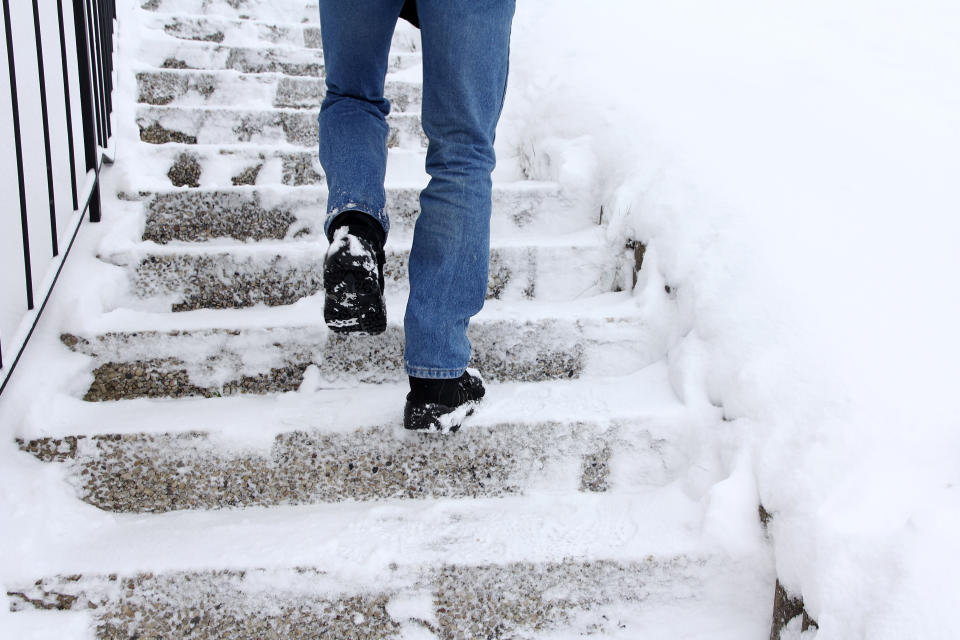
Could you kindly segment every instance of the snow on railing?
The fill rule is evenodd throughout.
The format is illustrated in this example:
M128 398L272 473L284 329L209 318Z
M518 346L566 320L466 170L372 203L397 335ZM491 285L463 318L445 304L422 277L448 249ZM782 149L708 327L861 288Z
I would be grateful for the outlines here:
M0 81L0 100L9 99L11 118L0 118L0 215L0 394L6 386L40 317L86 213L94 223L100 220L99 172L103 162L111 162L114 30L116 21L115 0L13 0L2 0L8 84Z

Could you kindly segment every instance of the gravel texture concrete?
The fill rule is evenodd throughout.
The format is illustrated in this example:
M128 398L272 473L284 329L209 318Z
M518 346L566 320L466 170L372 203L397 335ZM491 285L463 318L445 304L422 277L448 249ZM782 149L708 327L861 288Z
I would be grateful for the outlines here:
M174 241L196 242L218 238L230 238L243 241L272 239L281 240L293 235L306 233L322 235L321 226L326 210L326 191L322 189L289 189L285 191L250 189L218 189L197 191L178 190L146 193L134 196L145 201L145 226L142 239L162 244ZM495 187L493 193L493 223L521 228L567 205L553 186L519 190ZM419 189L415 187L388 187L386 193L392 233L399 231L410 234L420 210Z
M163 244L172 241L192 241L226 237L242 240L284 239L298 218L294 212L298 207L265 207L258 193L254 191L226 191L179 191L149 196L146 205L146 221L142 239ZM304 202L300 204L319 210L325 203Z
M8 591L13 610L34 609L93 610L98 640L216 640L302 640L323 638L333 640L400 639L414 633L443 640L500 640L545 637L562 630L567 635L601 635L609 631L623 631L617 619L605 614L611 606L639 607L658 602L664 594L695 597L697 577L707 563L697 558L681 556L666 558L650 557L643 561L579 560L568 559L541 563L525 562L475 566L450 564L433 567L390 566L376 590L337 592L332 576L313 568L278 570L231 570L123 576L64 576L40 580L26 588ZM394 600L412 597L424 603L416 610L391 606Z
M162 106L182 102L184 98L191 99L187 106L207 105L234 106L238 95L246 95L247 104L259 102L265 107L309 109L319 109L325 94L325 82L323 77L304 77L300 74L291 76L247 73L237 74L227 71L188 71L159 70L138 72L137 77L138 103ZM421 100L421 84L386 79L385 96L391 101L392 112L405 112L419 107Z
M194 139L194 143L207 144L234 144L252 142L258 144L289 144L294 146L315 148L318 142L317 114L311 110L240 110L225 108L215 108L159 106L142 106L137 109L137 124L141 131L141 141L157 144L171 140L143 135L143 131L156 129L174 131ZM386 116L391 131L388 136L388 147L393 148L402 145L409 147L426 147L427 139L421 127L419 114L399 113ZM172 140L184 143L188 140Z
M608 490L609 448L618 428L586 423L525 423L465 428L454 436L403 432L397 425L363 428L341 433L295 431L277 435L269 451L232 450L204 433L98 435L89 437L42 438L20 443L21 448L45 462L64 463L81 499L99 508L116 512L155 513L186 509L203 509L397 499L498 497L519 494L549 470L563 468L579 480L581 491L601 492ZM659 460L659 455L652 447L645 453Z
M163 27L165 33L179 39L194 41L220 43L224 41L224 33L230 33L246 42L259 42L264 44L283 45L311 48L320 48L312 46L318 39L313 32L319 32L319 28L288 24L272 24L213 16L166 16L166 21Z
M179 187L198 187L200 178L202 174L202 168L198 158L195 154L189 153L181 153L168 171L167 175L173 185Z
M225 250L214 253L151 254L128 267L132 289L142 298L169 300L172 312L208 308L219 309L247 307L258 304L273 306L290 304L321 291L325 242L319 240L311 253L300 251L285 254L265 253L242 255ZM551 299L573 299L588 294L609 290L614 280L617 265L616 255L600 249L564 248L528 246L492 249L490 259L487 298L521 300L534 298L538 290L550 294ZM408 290L408 250L388 248L384 273L388 290L394 293ZM551 265L564 260L568 262L580 261L584 266L575 276L557 282ZM538 268L538 264L547 264L546 268Z
M209 396L290 391L299 387L306 367L314 363L325 378L374 383L406 380L403 368L403 335L401 327L391 326L380 336L332 334L318 324L316 328L296 327L248 330L211 329L194 331L110 333L87 337L64 334L61 339L72 350L94 356L94 380L84 399L91 400L112 400L137 397L160 397ZM469 331L474 353L472 365L480 369L489 381L536 381L579 377L589 347L583 332L602 332L608 321L570 323L553 320L533 321L497 321L472 324Z

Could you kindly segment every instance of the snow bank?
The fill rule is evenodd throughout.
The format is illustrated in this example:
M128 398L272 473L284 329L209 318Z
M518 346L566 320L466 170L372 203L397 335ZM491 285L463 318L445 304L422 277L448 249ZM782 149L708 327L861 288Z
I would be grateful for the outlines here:
M728 421L714 437L726 444L727 466L750 465L764 506L776 515L771 527L780 577L821 623L817 638L947 638L955 590L947 581L960 570L960 464L960 412L953 400L960 357L960 290L957 286L960 197L954 184L960 172L960 8L946 1L769 3L747 0L720 3L611 0L595 5L556 0L519 4L514 33L511 84L498 144L501 157L515 156L528 176L580 185L582 199L602 210L611 240L639 239L650 247L636 294L674 311L677 324L669 357L678 391L688 404L721 405Z

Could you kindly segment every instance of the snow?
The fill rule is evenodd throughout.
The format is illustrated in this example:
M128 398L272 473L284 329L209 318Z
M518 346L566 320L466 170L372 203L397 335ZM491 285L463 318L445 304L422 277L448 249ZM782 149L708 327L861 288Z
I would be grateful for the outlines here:
M679 393L686 402L720 405L727 419L721 452L743 495L753 483L774 519L771 527L779 576L821 624L816 638L953 638L952 612L956 591L947 580L960 569L956 459L960 451L955 364L960 356L960 293L954 282L960 263L953 245L960 227L955 177L960 171L960 85L952 81L960 68L960 13L951 3L931 1L902 6L892 2L792 3L607 2L590 8L587 20L579 3L562 0L519 6L515 32L508 106L500 139L505 152L517 155L532 178L565 180L577 174L610 219L609 233L648 243L642 294L663 280L673 291L677 328L668 356ZM723 511L744 509L735 496L726 496Z
M498 562L585 552L635 554L709 551L755 563L743 575L765 585L766 540L755 519L758 499L773 516L768 532L778 576L790 592L801 595L820 630L803 633L794 622L783 637L824 639L953 638L960 537L960 410L954 400L960 351L960 291L956 285L960 158L960 10L944 0L921 0L906 7L888 0L790 3L611 0L588 8L569 0L518 3L507 104L498 136L499 178L562 182L575 212L595 212L612 247L637 239L648 246L634 291L608 295L577 307L541 304L522 310L493 302L485 313L497 318L635 316L616 335L633 335L643 356L606 349L611 368L640 369L627 376L530 385L494 385L477 418L482 425L506 419L636 418L639 411L670 466L650 489L570 497L541 486L530 500L388 503L370 512L355 504L134 517L105 514L77 500L58 465L44 465L6 446L0 453L0 544L8 553L0 571L3 585L69 571L135 571L310 564L341 556L342 580L374 581L381 566L396 559L398 539L409 562L447 559L447 541L476 530L483 543L459 545L457 562ZM351 403L337 403L318 371L309 372L299 392L276 397L171 402L139 400L91 408L78 399L90 382L87 360L57 343L60 331L162 327L161 314L132 311L123 269L98 261L95 254L132 250L140 221L118 205L101 228L85 228L20 371L0 402L0 425L6 437L89 433L146 430L190 431L227 417L218 445L265 449L280 430L345 424ZM620 637L672 628L676 638L733 638L748 609L768 606L769 593L726 593L713 589L714 618L682 601L635 614ZM296 326L319 313L316 299L285 309L178 313L177 326ZM118 137L131 143L107 177L111 189L135 189L143 175L161 175L162 162L141 152L132 116L117 123ZM0 601L0 629L16 637L83 637L87 619L7 612ZM391 419L404 390L387 384L351 417L363 425ZM136 61L122 59L117 107L132 115ZM419 182L412 151L391 152L392 175ZM400 616L426 620L430 607L411 594L389 606ZM637 487L651 470L614 468L614 486ZM127 43L146 41L144 24L122 23ZM570 231L583 225L565 210L554 226ZM410 622L404 637L430 637L426 629ZM729 629L708 628L706 618L730 621ZM397 40L416 46L406 27Z

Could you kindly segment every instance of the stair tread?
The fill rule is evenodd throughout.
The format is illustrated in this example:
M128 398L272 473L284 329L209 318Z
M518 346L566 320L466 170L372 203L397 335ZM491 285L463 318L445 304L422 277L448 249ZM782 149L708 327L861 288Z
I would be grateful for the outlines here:
M311 566L272 568L213 569L158 573L91 574L41 579L13 594L11 601L16 610L31 606L62 606L78 611L96 609L98 633L108 640L129 638L146 628L162 637L181 637L185 630L195 637L229 637L241 640L316 638L318 628L331 638L360 637L371 640L406 638L471 640L493 632L498 637L549 637L556 640L571 640L588 635L632 640L641 636L679 640L739 640L764 637L768 620L758 613L768 607L767 577L742 559L726 559L702 553L650 555L641 560L568 558L554 561L525 561L484 564L455 563L413 566L407 563L376 569L372 560L346 570Z
M137 311L126 309L117 309L88 320L83 326L75 326L70 330L77 335L116 333L227 331L242 330L261 331L295 329L317 334L326 332L317 314L322 306L322 300L306 299L297 304L274 308L207 310L200 310L177 313ZM481 312L472 320L471 324L515 323L551 321L567 325L590 321L617 323L640 321L641 312L627 291L592 296L589 304L533 300L520 302L514 301L503 303L494 300L488 301ZM399 326L406 300L387 297L389 326Z
M261 257L265 259L276 256L315 258L322 259L327 246L326 238L321 237L314 239L295 238L286 240L269 239L249 242L242 242L231 239L224 239L213 242L172 241L163 244L150 241L141 241L124 247L122 252L108 252L109 256L123 256L127 262L151 255L165 256L172 255L235 255L239 257ZM531 234L526 236L506 235L491 237L491 250L552 249L563 250L611 249L605 240L603 229L598 226L575 232L559 233L552 235ZM409 237L396 239L390 237L385 246L385 252L408 253L411 245Z
M287 20L297 10L302 13L304 21L319 22L319 10L315 3L312 7L302 0L283 1L273 0L245 0L241 2L234 0L205 0L199 7L196 0L141 0L140 5L141 9L157 14L176 15L186 13L207 16L219 16L228 18L245 19L255 15L262 19L269 14L273 20L287 16Z
M418 557L423 563L491 564L558 561L568 557L642 560L651 555L679 555L703 550L699 529L702 512L697 501L686 497L680 487L674 485L653 489L603 494L543 492L534 496L416 501L392 500L378 504L346 503L205 511L182 511L163 514L103 516L104 526L89 532L78 531L60 547L52 550L35 573L79 574L104 571L126 572L140 570L146 558L154 572L232 568L329 566L333 557L354 564L367 559L372 567L397 562L396 543L403 540L407 557Z
M269 399L269 412L262 397L239 396L178 401L147 399L123 400L110 403L88 403L69 396L60 396L39 410L18 434L21 439L87 437L105 434L172 434L216 431L225 447L269 448L277 434L301 429L326 433L349 433L359 428L395 423L407 389L406 383L324 385L321 380L298 393L284 394ZM672 389L666 364L663 360L627 376L536 382L488 383L483 407L464 428L490 426L506 423L639 421L658 438L666 439L676 435L687 411Z
M323 58L321 49L306 49L296 45L274 44L263 45L249 44L239 45L219 44L186 40L162 41L148 40L138 43L139 59L138 68L210 70L231 69L246 73L255 73L272 70L290 77L321 77L323 70ZM392 72L404 69L412 69L421 61L422 53L413 51L396 51L389 54L388 69Z
M664 486L677 479L685 461L668 439L654 436L646 421L584 422L513 422L490 425L468 424L455 435L409 433L402 429L398 419L403 394L394 400L395 417L387 424L331 433L320 429L289 430L278 433L266 448L259 433L255 444L221 432L106 434L82 438L40 439L22 443L22 448L44 462L61 462L82 500L106 511L130 513L159 513L168 511L403 499L472 498L535 494L543 490L594 493ZM679 438L684 422L675 420L673 436Z

